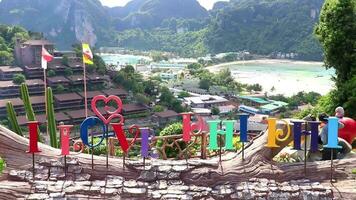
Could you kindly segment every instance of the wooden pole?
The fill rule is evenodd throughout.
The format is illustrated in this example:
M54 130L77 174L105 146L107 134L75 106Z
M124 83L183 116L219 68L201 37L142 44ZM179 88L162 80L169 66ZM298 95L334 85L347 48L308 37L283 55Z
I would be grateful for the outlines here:
M108 169L109 162L108 164L109 161L109 157L108 159L109 155L109 151L108 140L109 133L108 135L108 125L106 124L105 138L106 142L106 148L107 146L106 153L106 168Z
M49 134L48 119L48 114L47 107L48 109L47 94L47 80L46 69L48 66L48 63L46 63L46 68L44 68L43 69L43 73L44 89L44 93L45 103L45 107L46 123L46 130L47 134ZM42 59L43 59L42 53L43 53L42 51L44 47L44 45L42 45L41 54L41 60L43 63ZM45 62L47 62L46 60Z
M245 160L244 155L245 145L243 141L242 144L242 161L244 161Z
M330 178L330 182L333 183L334 182L333 179L333 150L331 147L331 165Z

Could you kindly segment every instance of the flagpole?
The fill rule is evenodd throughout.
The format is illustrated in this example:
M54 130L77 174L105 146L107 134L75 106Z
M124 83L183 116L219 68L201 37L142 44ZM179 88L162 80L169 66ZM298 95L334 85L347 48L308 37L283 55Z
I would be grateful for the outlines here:
M41 56L41 61L44 62L46 62L46 68L43 68L43 72L44 84L44 88L45 106L46 123L46 130L48 135L49 130L48 125L48 116L47 109L48 105L47 100L47 82L46 69L48 66L48 65L47 61L44 61L44 59L42 54L43 54L44 45L42 45Z

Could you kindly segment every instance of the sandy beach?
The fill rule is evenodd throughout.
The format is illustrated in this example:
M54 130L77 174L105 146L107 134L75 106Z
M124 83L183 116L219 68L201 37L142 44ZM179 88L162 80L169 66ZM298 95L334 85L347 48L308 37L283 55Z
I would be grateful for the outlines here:
M216 72L221 70L223 67L227 67L233 65L255 64L291 64L310 65L319 65L317 66L323 65L323 62L307 61L300 61L284 59L257 59L259 60L255 60L237 61L225 63L222 63L220 64L207 67L206 69L212 72Z
M207 67L209 71L216 73L224 68L229 68L236 81L246 84L253 84L257 83L263 86L263 92L266 92L271 95L280 94L287 96L291 96L301 91L308 92L316 92L325 95L335 86L331 79L335 72L333 69L326 70L322 62L312 62L288 60L266 59L260 60L238 61L235 62L225 63L213 66Z

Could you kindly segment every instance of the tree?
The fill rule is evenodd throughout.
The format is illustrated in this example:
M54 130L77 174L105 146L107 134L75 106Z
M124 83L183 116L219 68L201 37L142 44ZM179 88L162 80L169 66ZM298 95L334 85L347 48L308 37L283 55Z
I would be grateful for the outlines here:
M219 115L220 111L219 108L215 107L212 107L211 112L212 115Z
M70 76L73 75L73 71L70 67L66 67L64 71L64 73L66 76Z
M69 61L68 56L64 55L62 58L62 64L66 66L69 66Z
M155 105L154 107L153 105L152 111L155 112L160 112L164 111L164 107L160 105Z
M48 70L47 73L48 78L49 77L53 77L56 76L56 72L53 70Z
M178 94L178 98L183 98L192 96L187 92L185 91L182 91Z
M65 87L63 85L59 84L59 86L58 84L55 90L57 93L63 93L65 91Z
M356 93L352 92L352 87L355 84L353 79L356 75L356 50L355 52L356 44L356 1L352 0L326 0L321 12L319 22L315 28L315 34L320 42L324 52L324 63L327 68L335 68L336 72L335 82L336 84L336 91L331 93L335 96L333 96L333 107L340 106L347 107L346 113L352 117L356 117L354 110L356 110L356 105L354 102L356 97ZM350 89L351 86L351 93Z
M0 65L12 65L14 61L14 59L12 53L5 51L0 51Z
M22 74L15 74L13 77L13 83L20 85L21 84L25 82L26 80L25 76Z
M200 79L199 84L199 88L207 90L209 90L209 89L212 84L211 80L206 78L202 79Z
M142 94L136 94L135 98L137 102L142 104L146 104L146 105L150 103L150 99L144 95Z

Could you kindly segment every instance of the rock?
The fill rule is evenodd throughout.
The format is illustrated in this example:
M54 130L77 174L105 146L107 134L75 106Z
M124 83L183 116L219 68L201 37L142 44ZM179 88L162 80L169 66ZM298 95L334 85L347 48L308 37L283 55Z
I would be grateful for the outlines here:
M78 165L69 165L67 171L68 173L72 173L79 174L82 172L82 167Z
M158 182L158 189L166 189L167 187L167 181L163 180L159 181Z
M232 199L243 199L243 196L241 192L237 192L230 195L231 200Z
M138 176L138 180L142 181L151 182L155 181L157 178L157 173L152 171L142 171L139 177Z
M133 188L138 186L138 183L134 180L130 180L128 181L124 181L124 185L125 187L129 187Z
M92 182L92 186L96 186L101 187L105 186L106 182L105 184L105 181L96 180Z
M178 172L182 172L187 170L188 169L187 166L183 165L176 165L172 167L173 171Z
M65 194L64 192L60 192L58 193L51 193L50 192L49 197L54 198L62 198L66 195Z
M169 172L172 168L172 166L168 165L164 165L162 166L158 166L158 171L161 172Z
M35 194L31 194L26 198L29 200L45 200L49 198L49 195L44 193L39 193L41 194L36 193Z
M101 188L100 193L104 195L114 195L118 193L118 190L114 188Z
M168 174L168 179L179 179L180 177L180 173L174 172L172 172Z
M146 193L146 188L132 188L124 187L123 190L124 193L128 193L132 195L141 195Z

